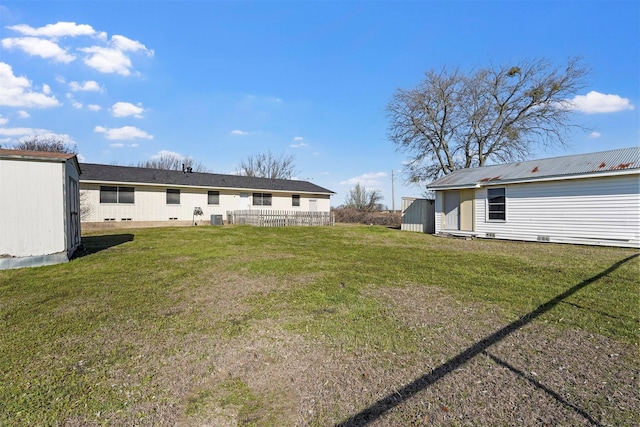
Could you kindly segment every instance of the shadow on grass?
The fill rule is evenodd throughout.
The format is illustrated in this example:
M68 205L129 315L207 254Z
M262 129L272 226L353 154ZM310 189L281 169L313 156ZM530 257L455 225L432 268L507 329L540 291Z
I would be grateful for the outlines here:
M82 237L82 248L75 253L73 258L79 258L85 256L134 240L134 234L116 234L112 235L92 236Z
M377 420L390 410L406 401L421 391L431 386L475 357L480 354L489 354L485 351L491 346L501 341L512 333L526 325L547 312L567 298L589 285L610 274L627 262L639 256L639 254L635 254L619 261L600 273L576 285L546 302L517 320L486 337L429 372L400 388L392 394L388 395L357 414L338 424L333 427L353 427L364 426ZM532 383L537 387L544 391L564 406L573 410L582 417L590 424L596 426L601 425L582 409L560 398L558 394L538 383ZM505 362L494 360L501 365Z

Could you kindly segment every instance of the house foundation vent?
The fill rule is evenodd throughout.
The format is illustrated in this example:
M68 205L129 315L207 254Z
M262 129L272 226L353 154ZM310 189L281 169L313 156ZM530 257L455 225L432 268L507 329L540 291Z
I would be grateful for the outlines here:
M548 236L537 236L537 241L545 242L549 242L550 241L550 237Z
M489 238L495 238L495 233L491 232L487 233L486 232L486 237Z

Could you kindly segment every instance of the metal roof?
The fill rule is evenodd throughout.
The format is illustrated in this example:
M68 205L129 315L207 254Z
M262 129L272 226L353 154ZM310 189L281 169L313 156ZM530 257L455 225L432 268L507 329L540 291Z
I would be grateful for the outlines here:
M632 148L619 149L594 153L574 155L482 167L462 169L457 170L434 181L426 186L431 189L467 188L516 182L528 182L555 179L573 179L593 175L600 176L624 173L640 173L640 147L630 147Z
M80 182L119 183L130 183L171 186L184 186L223 189L223 188L268 191L277 191L322 194L335 194L332 191L306 181L249 177L245 176L192 172L187 172L136 167L81 163L82 173Z

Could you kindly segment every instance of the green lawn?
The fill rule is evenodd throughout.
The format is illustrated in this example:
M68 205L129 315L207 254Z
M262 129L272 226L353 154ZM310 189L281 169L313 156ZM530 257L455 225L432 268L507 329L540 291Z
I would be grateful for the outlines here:
M329 425L342 422L426 373L511 324L513 328L494 336L490 342L444 376L378 416L377 422L404 425L461 425L488 422L508 424L508 408L497 407L491 416L471 379L451 380L473 366L512 377L513 387L531 387L560 415L550 420L565 424L593 419L604 425L638 423L638 392L621 379L604 378L623 399L613 405L598 387L582 392L551 363L552 354L591 360L594 344L607 348L600 368L605 375L614 356L621 359L614 365L637 375L640 322L639 261L637 250L613 248L475 240L454 240L378 227L344 226L321 228L257 228L241 226L113 230L83 237L87 253L67 264L0 272L0 425ZM503 349L517 333L536 345L514 342L508 355L531 378L509 372L481 353ZM444 404L428 393L449 383ZM527 410L535 420L537 403ZM556 383L556 397L547 390Z

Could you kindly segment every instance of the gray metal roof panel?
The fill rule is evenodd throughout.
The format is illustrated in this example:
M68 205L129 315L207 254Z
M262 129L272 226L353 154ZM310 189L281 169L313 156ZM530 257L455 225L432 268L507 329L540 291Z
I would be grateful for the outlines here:
M433 189L459 187L473 187L481 185L490 185L515 181L533 181L554 178L574 178L588 174L612 173L618 171L628 171L640 169L640 147L629 148L593 153L574 155L543 159L457 170L430 183L426 186Z
M142 183L171 186L190 186L216 188L248 189L255 190L311 193L324 194L335 194L332 191L306 181L249 177L245 176L194 172L187 172L125 166L119 166L85 163L81 163L82 172L81 181L114 182Z

